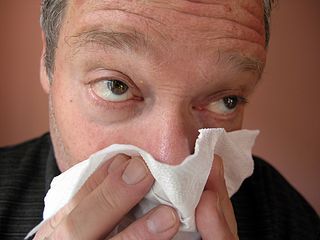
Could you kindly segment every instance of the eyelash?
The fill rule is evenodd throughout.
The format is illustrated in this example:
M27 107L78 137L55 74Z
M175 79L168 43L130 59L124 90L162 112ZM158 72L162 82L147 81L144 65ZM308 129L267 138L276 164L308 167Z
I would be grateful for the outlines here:
M239 109L247 104L248 104L248 99L245 97L240 95L232 94L228 94L214 99L217 99L211 102L222 100L227 97L237 97L237 101L238 101L234 111L224 114L219 114L214 112L207 109L206 110L206 106L200 107L199 110L205 112L210 116L216 118L216 119L225 120L235 117L239 111Z
M112 110L121 110L125 108L131 108L132 106L132 101L140 100L139 98L135 98L125 101L115 103L104 100L96 94L93 90L91 84L92 86L93 82L88 84L89 86L88 88L89 94L93 100L94 104L99 107L103 109ZM94 81L95 82L99 80Z
M126 81L120 78L110 77L105 77L94 80L88 83L89 87L89 92L92 97L95 104L96 105L104 109L120 110L126 108L132 110L132 101L143 100L143 97L136 97L123 101L115 102L107 101L98 96L93 89L92 85L99 81L106 80L117 80L122 82L128 86L128 88L132 89L135 87ZM210 103L205 106L201 107L195 107L194 109L207 112L209 115L213 116L218 119L229 119L235 116L241 107L248 103L248 101L246 97L232 93L229 91L224 91L219 94L220 97L215 96L210 102L212 103L222 101L226 98L230 98L235 97L236 99L236 105L233 112L231 108L229 113L218 113L205 108L210 105ZM225 104L225 108L229 108L226 106Z

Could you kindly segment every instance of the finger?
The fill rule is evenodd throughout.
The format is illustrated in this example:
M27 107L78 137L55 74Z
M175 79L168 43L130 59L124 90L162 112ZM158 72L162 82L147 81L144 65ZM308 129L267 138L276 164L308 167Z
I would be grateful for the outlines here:
M77 206L80 201L98 187L107 176L110 173L115 170L123 164L123 163L128 162L131 157L124 154L119 154L109 160L95 171L88 179L78 192L73 198L70 202L69 205L72 209L76 206Z
M140 201L148 191L152 185L153 179L144 162L141 158L134 157L128 161L123 163L117 168L108 174L108 176L102 181L100 185L81 201L61 223L60 223L52 234L53 239L99 239L105 237L110 232L126 213Z
M146 215L141 218L132 224L116 236L112 238L112 240L137 239L141 240L146 239L162 240L167 239L171 239L177 233L180 224L179 219L175 211L170 207L162 205L152 210Z
M215 154L215 158L213 162L213 166L206 186L206 189L210 190L217 193L218 195L222 211L231 230L236 236L237 232L237 225L232 204L229 197L224 176L224 171L223 162L221 158Z
M53 217L46 221L36 235L35 239L41 239L45 236L49 236L54 230L61 222L64 218L66 216L79 204L81 200L94 190L107 176L109 171L110 172L122 164L130 159L130 157L126 155L122 154L118 154L118 155L114 157L109 160L95 171L88 179L75 196L71 199L69 203L57 212Z
M203 240L219 240L225 239L232 240L237 238L235 236L230 229L222 210L218 194L208 190L205 190L202 195L200 201L196 210L196 222L198 230Z

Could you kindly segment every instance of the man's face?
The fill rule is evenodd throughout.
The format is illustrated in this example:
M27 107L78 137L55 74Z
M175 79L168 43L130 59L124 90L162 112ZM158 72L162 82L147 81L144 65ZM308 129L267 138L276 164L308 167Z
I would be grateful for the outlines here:
M184 0L174 1L151 0L145 1L72 0L68 3L56 51L55 68L52 84L49 89L50 97L50 110L51 134L59 167L62 171L87 158L93 153L114 143L133 144L149 152L158 160L170 164L177 164L193 152L194 144L200 128L214 128L221 127L229 131L241 128L244 110L245 100L253 90L259 78L265 59L265 45L262 1L257 0L189 1Z

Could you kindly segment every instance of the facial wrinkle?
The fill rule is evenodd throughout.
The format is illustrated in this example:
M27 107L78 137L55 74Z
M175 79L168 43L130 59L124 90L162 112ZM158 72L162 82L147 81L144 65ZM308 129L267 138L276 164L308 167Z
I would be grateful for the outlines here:
M201 4L193 5L189 6L185 4L180 4L176 1L167 5L162 5L157 7L162 8L197 17L203 18L222 19L230 21L251 29L255 31L259 34L264 34L263 21L263 15L255 13L260 9L255 9L248 5L242 6L237 2L227 3L231 1L226 1L219 3ZM181 5L185 5L185 7L181 7Z
M240 4L243 9L244 9L253 16L255 16L263 25L264 21L264 9L263 0L248 1L240 0Z
M124 10L131 13L137 13L147 18L157 21L162 24L168 19L165 15L169 14L168 9L174 16L178 12L183 14L200 17L227 19L231 21L235 21L256 31L260 34L264 34L263 17L263 9L260 1L239 1L233 0L213 1L209 3L197 3L184 0L168 1L151 0L147 1L130 1L132 2L110 1L104 0L101 5L109 9L113 9Z
M164 16L166 11L170 14L177 14L174 10L166 8L157 7L156 9L151 9L154 4L162 4L165 2L160 0L140 1L111 1L101 0L95 5L95 9L100 12L103 18L103 11L111 11L115 18L117 18L118 13L130 15L121 20L129 19L126 21L119 21L116 19L115 27L119 29L130 27L138 29L134 31L144 32L146 41L152 42L152 37L163 37L165 41L156 41L158 46L157 50L158 54L166 54L166 58L162 58L162 62L159 67L170 61L168 59L174 58L174 53L178 43L182 43L186 50L200 44L208 47L208 51L215 51L216 48L231 46L230 49L240 44L235 43L239 41L244 43L258 44L259 49L264 49L264 38L252 29L237 23L237 21L213 18L190 17L190 15L179 13L185 21L181 21L179 16L179 22L182 22L181 26L174 23L175 17ZM254 7L250 5L258 6L258 4L245 5L247 1L237 1L239 5L250 9ZM224 6L221 1L211 1L208 5L212 7L215 3L218 6ZM183 0L179 0L169 4L189 3ZM156 13L150 19L147 15L152 13ZM223 1L224 2L233 3L236 1L230 0ZM107 23L104 27L113 29ZM198 21L203 23L197 25ZM167 28L174 28L171 31ZM172 22L172 27L168 23ZM159 34L154 35L154 31ZM94 16L95 12L90 13ZM140 22L142 24L133 24ZM150 24L144 24L148 21ZM149 51L143 52L148 54ZM141 18L146 19L141 21ZM204 5L199 3L200 6ZM170 40L176 40L175 42Z
M186 3L191 3L184 0L176 1L164 4L164 1L137 1L133 2L113 1L108 1L104 0L97 4L97 9L115 11L121 11L125 13L130 14L145 20L145 22L149 22L152 29L158 32L159 36L166 37L170 36L175 39L179 37L181 25L177 26L176 21L182 22L185 30L190 36L200 32L206 37L210 31L212 35L211 39L220 39L226 34L226 39L231 38L243 40L248 40L248 42L253 42L258 43L264 47L265 41L263 21L263 15L257 13L261 18L254 16L251 12L258 12L258 5L251 4L239 3L238 1L230 0L225 3L205 4L192 3L195 5L186 7ZM250 13L245 9L251 9ZM219 28L219 24L225 25ZM212 27L217 23L217 27ZM167 29L170 33L164 31ZM195 33L190 34L190 31ZM157 30L158 27L161 31ZM262 12L262 6L260 11Z
M75 0L74 3L73 9L76 8L80 10L76 11L72 11L73 14L77 14L77 12L85 13L84 16L86 17L81 16L81 22L85 24L80 24L80 28L77 30L77 34L81 34L83 32L91 31L92 26L96 24L96 27L105 27L105 31L123 32L131 34L135 32L142 37L139 37L144 40L144 44L139 45L150 46L153 41L152 37L155 34L149 34L150 31L157 33L157 37L163 40L170 40L170 35L164 32L164 28L159 27L165 25L151 14L142 14L141 15L142 11L130 11L130 9L125 7L117 7L120 6L126 6L124 1L111 1L111 5L108 1L101 0L101 1L97 0L91 1ZM106 25L101 26L101 21L104 17L107 20L111 23ZM158 30L162 29L162 31Z
M121 11L129 13L133 15L136 15L140 17L143 17L145 20L155 22L159 24L164 25L164 22L154 17L154 15L152 9L148 8L145 6L148 2L149 1L135 1L140 3L138 4L137 5L134 1L130 1L101 0L93 0L85 2L77 0L76 3L80 6L82 3L82 8L86 9L88 5L88 8L89 6L91 12L102 10L107 11L105 10ZM94 1L94 4L90 3ZM144 5L140 2L144 2Z
M231 11L233 9L229 6L234 5L238 8L242 8L249 12L252 15L259 19L263 18L263 13L262 9L263 5L262 4L262 0L253 0L249 1L245 0L180 0L180 1L184 1L192 3L191 7L192 6L196 5L194 4L201 5L202 5L206 7L214 5L220 5L225 6L225 7L227 11ZM178 1L174 1L177 2L179 2Z
M52 93L50 91L49 96L49 114L50 130L51 138L53 138L53 143L55 150L55 152L60 154L55 156L57 160L58 168L59 166L60 171L64 171L65 170L71 166L71 160L70 162L71 157L68 151L67 150L61 135L59 127L58 127L54 109ZM64 159L64 162L61 162L60 159Z

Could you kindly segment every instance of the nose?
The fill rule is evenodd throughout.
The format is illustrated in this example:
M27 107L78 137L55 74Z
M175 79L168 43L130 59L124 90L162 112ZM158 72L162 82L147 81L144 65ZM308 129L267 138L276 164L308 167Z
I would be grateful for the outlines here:
M194 147L198 134L198 130L201 126L192 112L186 109L182 110L184 108L177 106L171 106L167 107L160 107L152 111L146 116L144 116L142 124L139 128L140 128L141 137L138 144L141 148L149 152L157 160L172 165L180 164L186 157L193 153Z

